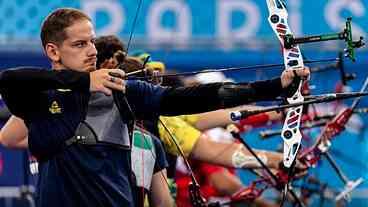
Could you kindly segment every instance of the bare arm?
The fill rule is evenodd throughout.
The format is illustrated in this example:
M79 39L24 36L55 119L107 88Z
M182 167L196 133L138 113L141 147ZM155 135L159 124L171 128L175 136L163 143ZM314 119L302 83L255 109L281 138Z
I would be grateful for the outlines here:
M178 117L162 117L160 118L183 150L186 157L190 156L192 158L209 163L238 168L257 168L261 166L259 164L255 159L241 144L233 143L222 143L214 141L205 134ZM159 128L160 138L163 142L165 147L168 152L174 155L180 155L171 137L163 126L159 124ZM273 152L263 152L258 151L258 155L267 160L267 165L272 168L278 167L278 163L282 160L282 154Z
M201 134L201 136L196 143L190 155L192 158L209 163L216 164L229 167L244 168L257 168L261 167L259 164L247 149L238 143L222 143L213 141L204 134ZM278 168L279 163L282 161L282 154L276 152L255 150L258 156L271 168Z
M26 126L25 125L23 120L13 115L9 119L1 130L0 133L0 143L6 147L13 148L28 148L28 130Z
M230 196L240 190L243 186L239 178L229 172L229 171L225 169L220 171L210 174L209 179L210 184L216 189L223 195L226 196Z
M155 207L170 207L174 206L174 202L170 194L170 192L166 181L167 177L166 173L166 169L163 170L158 172L153 175L151 185L151 191L152 205Z

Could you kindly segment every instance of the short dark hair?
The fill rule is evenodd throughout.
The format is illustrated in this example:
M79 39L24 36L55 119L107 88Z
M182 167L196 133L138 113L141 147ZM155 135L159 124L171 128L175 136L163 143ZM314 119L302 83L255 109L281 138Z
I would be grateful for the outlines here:
M109 59L114 56L114 54L120 50L122 52L126 53L126 49L124 44L117 36L113 35L105 35L107 36L102 36L98 37L95 41L95 45L97 52L98 50L97 57L97 67L99 68L100 66L104 61Z
M91 21L90 17L81 11L77 9L69 8L61 8L54 11L48 15L42 24L41 32L40 36L41 36L42 45L45 49L46 44L51 42L52 43L59 45L66 39L67 39L67 35L65 31L66 28L72 25L77 21L82 20L86 20Z

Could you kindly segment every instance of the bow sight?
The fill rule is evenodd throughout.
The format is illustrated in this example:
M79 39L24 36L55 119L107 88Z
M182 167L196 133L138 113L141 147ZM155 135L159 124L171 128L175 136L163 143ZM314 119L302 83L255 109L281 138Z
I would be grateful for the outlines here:
M365 45L363 41L363 37L361 35L358 41L353 41L351 25L352 17L348 17L345 26L345 28L342 32L336 33L319 35L300 37L295 37L291 34L286 34L284 37L284 46L286 49L290 49L294 46L298 44L308 43L312 42L316 42L334 40L345 40L346 44L347 44L347 48L344 49L345 55L345 57L349 57L354 63L355 61L355 53L354 48L359 48Z

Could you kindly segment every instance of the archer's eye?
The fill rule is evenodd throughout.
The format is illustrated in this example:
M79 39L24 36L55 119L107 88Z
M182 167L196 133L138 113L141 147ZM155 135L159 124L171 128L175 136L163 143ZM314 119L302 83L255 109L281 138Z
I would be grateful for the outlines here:
M88 44L84 41L80 41L82 42L78 42L73 45L74 46L78 48L82 48L86 46Z

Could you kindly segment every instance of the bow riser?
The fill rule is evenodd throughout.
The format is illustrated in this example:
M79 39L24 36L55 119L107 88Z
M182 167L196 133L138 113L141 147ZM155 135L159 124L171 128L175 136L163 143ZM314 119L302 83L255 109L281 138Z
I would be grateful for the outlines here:
M327 147L323 147L319 146L322 145L323 146L327 144L324 144L330 142L332 139L342 132L345 128L346 123L348 122L353 113L352 109L349 108L344 110L340 113L329 123L326 126L323 130L322 134L318 137L317 142L317 147L318 145L320 149L324 149Z
M273 187L279 190L281 190L284 185L288 183L289 176L284 171L280 171L275 175L277 178L277 182L273 181L269 176L270 175L263 175L264 178L259 179L254 181L247 187L238 192L231 197L231 201L236 203L237 202L252 202L263 194L264 191L270 187Z
M321 134L318 138L316 144L310 148L303 151L300 155L298 159L305 164L310 167L315 167L317 162L321 159L321 155L329 149L331 145L331 141L333 137L334 137L341 133L345 128L345 126L348 121L352 115L353 114L353 110L349 108L344 110L338 115L332 121L326 125Z
M345 128L345 126L351 117L355 109L358 105L362 97L357 97L353 102L350 108L345 109L340 112L333 120L326 125L321 134L318 138L315 145L309 150L298 158L301 159L306 159L307 163L314 165L319 160L322 153L326 152L330 147L332 138L336 136L342 132ZM365 81L359 92L364 92L368 87L368 77Z
M316 144L309 148L303 151L298 158L300 161L310 167L315 167L317 163L321 158L322 155L327 152L331 145L331 140L345 129L345 126L353 114L355 109L359 103L362 97L357 97L353 102L350 108L345 109L335 116L335 118L328 123L326 125L323 129L320 135L317 139ZM367 77L360 91L360 92L364 92L368 87L368 79Z
M304 68L304 64L303 62L302 55L298 46L296 45L287 50L284 46L284 39L285 35L292 33L288 25L287 19L288 15L287 11L283 2L279 0L267 0L267 3L269 11L269 15L268 20L272 28L275 33L281 44L283 49L284 63L286 70L299 70ZM288 110L281 134L284 142L284 157L283 161L285 167L290 168L295 159L300 146L302 135L299 129L303 110L303 106L298 106ZM301 91L302 81L299 81L296 92L292 96L287 99L288 103L296 103L304 101L304 97L302 96Z
M266 188L259 189L258 190L257 185L259 181L254 181L247 187L246 187L240 191L231 196L231 200L233 203L242 202L252 202L259 197L260 197L265 189Z

